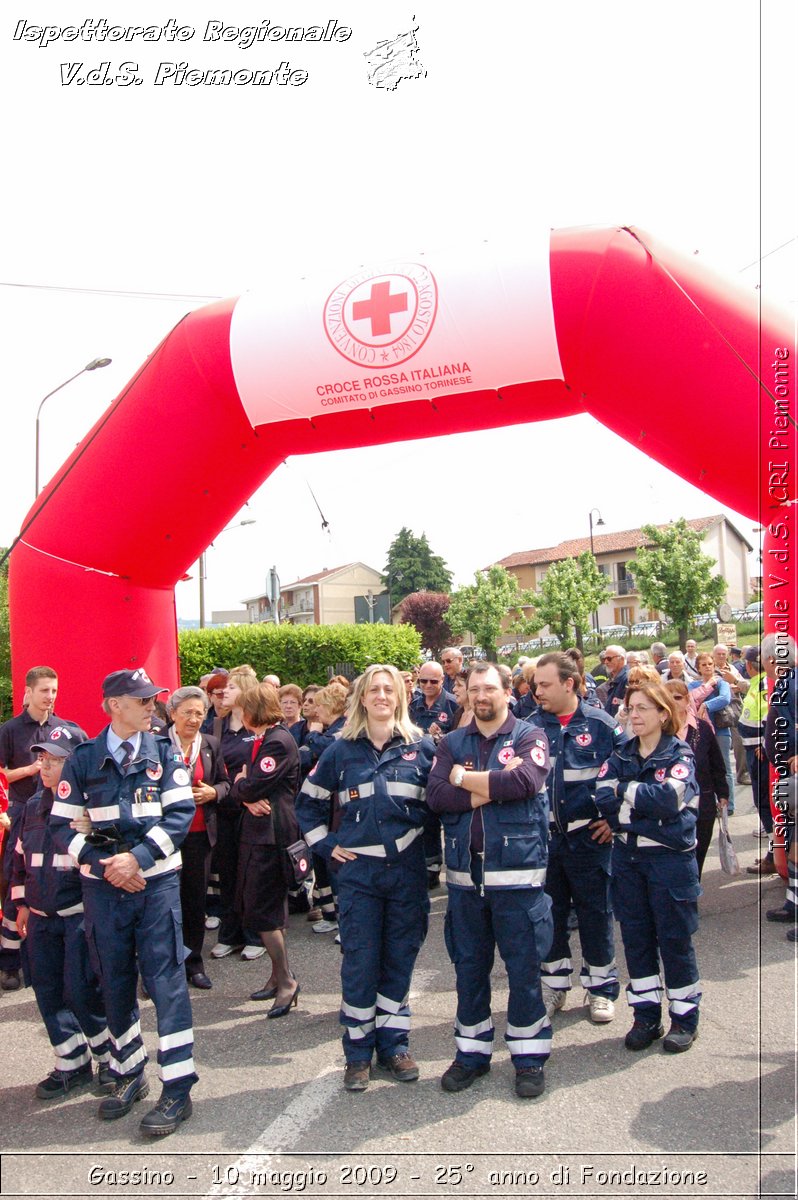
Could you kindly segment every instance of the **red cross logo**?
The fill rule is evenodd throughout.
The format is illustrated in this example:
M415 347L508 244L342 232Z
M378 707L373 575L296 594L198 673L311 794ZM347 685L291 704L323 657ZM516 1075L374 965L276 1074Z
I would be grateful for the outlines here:
M408 311L408 296L406 292L394 295L390 294L390 281L372 284L369 299L354 302L352 308L353 320L371 319L371 337L391 334L391 314Z

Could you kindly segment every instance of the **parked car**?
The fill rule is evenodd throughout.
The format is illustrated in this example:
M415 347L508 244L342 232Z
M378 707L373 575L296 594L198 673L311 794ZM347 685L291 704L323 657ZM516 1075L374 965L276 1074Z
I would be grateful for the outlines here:
M643 621L635 623L632 627L631 631L633 635L642 636L647 636L656 637L659 633L661 624L657 621Z
M548 635L542 639L541 643L543 648L558 648L561 644L559 637L555 635Z
M601 627L600 631L601 635L607 638L612 638L627 637L629 633L629 628L624 625L610 625L605 627Z
M743 615L742 619L747 620L757 620L761 618L763 613L763 601L750 602L743 611Z

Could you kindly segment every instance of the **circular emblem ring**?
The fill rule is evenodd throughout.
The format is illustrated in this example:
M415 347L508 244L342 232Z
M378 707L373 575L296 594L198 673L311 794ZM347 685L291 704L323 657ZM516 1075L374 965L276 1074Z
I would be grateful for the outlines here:
M325 333L332 347L347 360L361 366L385 367L402 363L413 357L425 343L435 322L438 304L438 291L435 278L425 265L417 263L395 264L383 271L365 268L342 281L329 296L323 309L323 322Z

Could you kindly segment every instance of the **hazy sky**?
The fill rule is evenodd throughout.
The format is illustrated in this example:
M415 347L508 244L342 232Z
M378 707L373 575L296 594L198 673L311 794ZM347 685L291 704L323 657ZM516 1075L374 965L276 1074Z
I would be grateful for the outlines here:
M286 4L116 4L108 24L164 26L169 18L196 31L186 42L117 42L24 40L19 23L76 27L98 13L61 0L11 9L0 27L6 179L2 200L3 466L0 481L0 544L12 540L34 496L34 414L42 397L96 356L112 357L112 367L82 376L47 402L42 419L41 475L46 482L170 327L199 304L334 265L344 274L365 261L553 227L633 223L796 310L796 78L783 49L796 44L796 5L786 1L716 0L664 3L474 3ZM207 609L233 607L261 590L273 564L284 582L356 559L382 569L389 542L403 524L426 534L462 583L495 557L587 534L587 509L598 507L609 531L721 511L721 504L676 478L586 416L523 427L288 460L259 490L239 517L257 524L225 532L208 553ZM415 25L425 76L386 91L368 85L364 52ZM205 40L207 22L221 20L228 29L261 23L350 26L349 40L316 44ZM179 68L276 68L284 60L309 75L302 86L239 87L174 86ZM486 453L506 464L506 487L499 505L486 512L468 471L474 457ZM135 71L141 84L77 84L77 78L108 60L111 75ZM180 502L165 480L145 480L152 514ZM730 428L717 431L731 471L751 469ZM177 585L178 613L198 615L196 582ZM198 470L223 478L225 462L198 463ZM728 513L753 542L752 521ZM567 480L556 463L565 448L571 465ZM325 534L308 482L331 526Z

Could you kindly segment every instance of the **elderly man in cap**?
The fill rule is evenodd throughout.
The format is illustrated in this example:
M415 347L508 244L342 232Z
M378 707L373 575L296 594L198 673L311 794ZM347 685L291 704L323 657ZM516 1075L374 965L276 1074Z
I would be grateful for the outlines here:
M156 1106L140 1121L143 1134L166 1136L191 1115L190 1089L197 1079L194 1069L192 1017L185 972L179 880L180 846L189 829L195 809L189 777L181 757L178 762L168 741L152 736L150 726L156 695L167 689L156 686L143 669L114 671L103 681L103 707L111 722L94 740L78 746L64 768L50 816L50 827L59 850L72 856L80 864L88 948L98 964L111 1039L110 1068L117 1086L100 1104L99 1116L107 1121L125 1116L150 1091L143 1072L148 1057L141 1036L136 991L138 969L155 1006L158 1029L158 1060L163 1092ZM89 832L75 832L72 823L84 816L84 808L92 827Z

